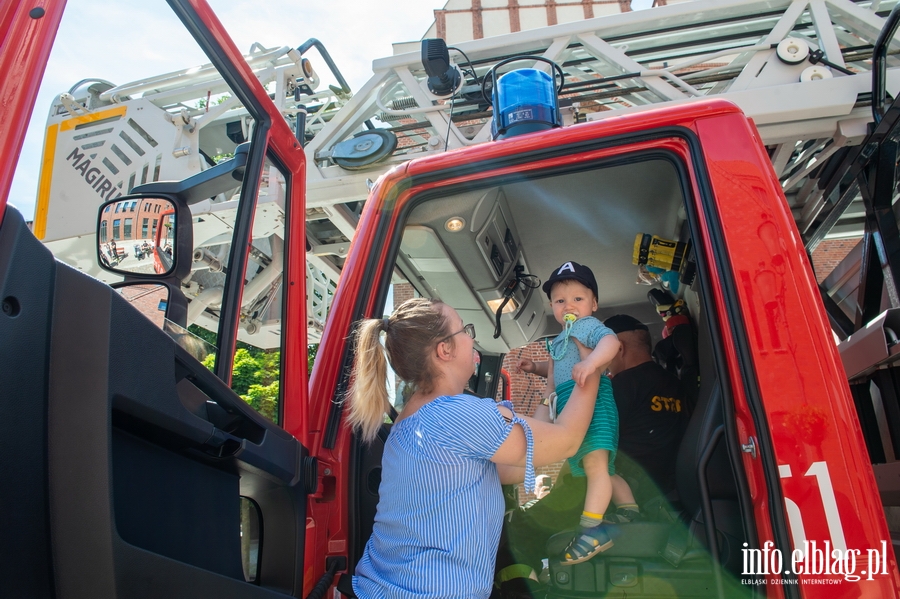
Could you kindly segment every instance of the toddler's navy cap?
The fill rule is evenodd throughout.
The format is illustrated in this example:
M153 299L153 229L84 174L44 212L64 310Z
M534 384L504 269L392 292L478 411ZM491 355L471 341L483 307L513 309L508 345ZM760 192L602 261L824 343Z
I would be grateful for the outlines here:
M598 297L598 289L596 281L591 269L576 262L569 261L561 265L559 268L555 269L548 279L543 285L542 288L549 298L552 287L556 282L567 280L574 280L582 284L593 292L595 297Z

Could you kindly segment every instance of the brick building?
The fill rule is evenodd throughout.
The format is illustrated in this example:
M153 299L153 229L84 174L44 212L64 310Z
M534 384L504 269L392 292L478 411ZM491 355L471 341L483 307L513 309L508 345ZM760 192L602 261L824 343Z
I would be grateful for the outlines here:
M857 237L855 238L823 240L811 255L816 278L818 283L822 283L840 262L860 243L861 239Z
M106 243L110 241L139 241L143 240L152 241L155 237L156 229L163 212L171 209L171 202L161 199L144 199L137 200L117 202L108 206L103 213L99 232L100 236L99 243Z
M129 302L159 327L163 329L163 324L165 316L165 304L168 299L168 292L167 288L161 285L151 284L145 284L141 285L132 285L120 288L119 292L123 298Z
M441 37L451 44L564 23L632 11L632 0L448 0L444 7L434 11L435 21L424 37L429 38ZM664 6L691 0L654 0L653 6Z

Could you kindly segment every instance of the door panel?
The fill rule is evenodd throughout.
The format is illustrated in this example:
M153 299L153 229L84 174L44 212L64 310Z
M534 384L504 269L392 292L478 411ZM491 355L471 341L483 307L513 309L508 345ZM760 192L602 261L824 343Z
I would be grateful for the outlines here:
M4 531L0 539L0 578L4 596L49 597L54 589L50 550L46 470L47 466L47 417L46 388L48 361L48 340L55 266L49 252L29 232L20 214L13 207L8 207L0 231L0 302L7 306L0 315L0 443L0 469L5 481L0 487L0 530Z
M31 235L18 214L10 209L0 232L0 294L9 308L0 319L0 427L4 438L3 471L13 484L3 485L0 497L4 515L3 596L58 597L280 596L284 593L299 594L300 535L305 515L305 492L297 472L304 452L297 440L259 415L110 287L57 262ZM245 583L241 560L240 496L250 497L259 507L263 530L258 585Z

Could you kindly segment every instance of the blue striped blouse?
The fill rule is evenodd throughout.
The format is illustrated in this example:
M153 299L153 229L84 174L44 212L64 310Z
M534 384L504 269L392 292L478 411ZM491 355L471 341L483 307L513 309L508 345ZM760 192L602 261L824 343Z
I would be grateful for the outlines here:
M352 586L358 597L366 599L423 598L486 598L490 595L497 547L501 529L504 505L497 468L490 459L509 434L514 424L522 424L528 440L527 469L533 475L532 457L533 443L529 426L519 416L507 423L492 400L467 395L439 396L393 426L385 447L380 495L373 533L357 566Z

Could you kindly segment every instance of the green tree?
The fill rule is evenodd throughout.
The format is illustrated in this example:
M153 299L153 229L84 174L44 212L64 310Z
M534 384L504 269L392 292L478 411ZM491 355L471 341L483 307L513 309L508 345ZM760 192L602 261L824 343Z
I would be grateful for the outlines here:
M313 368L314 362L319 348L319 344L308 345L308 373L311 373Z
M249 405L265 417L274 422L277 418L280 387L280 350L264 350L238 341L232 368L232 389ZM189 331L212 345L216 345L216 334L196 325L191 325ZM308 369L311 371L319 346L318 344L308 345ZM209 354L202 363L212 371L215 361L215 354Z
M247 394L241 396L248 404L262 415L275 423L277 418L279 389L279 381L275 380L271 384L267 385L254 384L249 387Z

